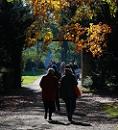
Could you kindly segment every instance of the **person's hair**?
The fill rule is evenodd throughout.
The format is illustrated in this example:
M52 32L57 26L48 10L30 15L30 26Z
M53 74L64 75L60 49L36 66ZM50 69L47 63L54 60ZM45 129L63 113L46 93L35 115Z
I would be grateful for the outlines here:
M53 68L49 68L47 72L49 74L54 74L55 72L55 70Z
M70 64L68 64L64 67L67 68L71 69L69 68L71 68Z
M72 74L73 73L71 68L65 68L64 71L65 74Z
M52 67L54 70L55 71L57 71L57 68L54 64Z

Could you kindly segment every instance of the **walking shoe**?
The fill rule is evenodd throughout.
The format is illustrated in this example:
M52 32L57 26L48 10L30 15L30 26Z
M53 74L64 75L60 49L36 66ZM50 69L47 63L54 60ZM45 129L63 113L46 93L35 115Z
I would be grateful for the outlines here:
M47 114L45 114L44 117L44 119L47 119Z

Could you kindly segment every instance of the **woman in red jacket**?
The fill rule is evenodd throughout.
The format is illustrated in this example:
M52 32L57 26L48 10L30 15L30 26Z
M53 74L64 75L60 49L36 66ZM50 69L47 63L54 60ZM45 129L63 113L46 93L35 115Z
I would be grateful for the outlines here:
M55 72L53 68L49 68L47 74L43 76L40 82L40 86L42 89L42 99L44 104L45 112L44 118L47 119L47 114L49 110L49 120L52 120L52 114L55 110L55 103L57 95L58 87L58 80L56 76L55 77Z

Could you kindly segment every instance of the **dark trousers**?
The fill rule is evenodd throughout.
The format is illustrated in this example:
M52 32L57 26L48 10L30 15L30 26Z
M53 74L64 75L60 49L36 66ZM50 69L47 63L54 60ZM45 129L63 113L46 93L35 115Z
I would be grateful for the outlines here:
M66 98L68 99L64 99L64 101L66 105L67 116L69 121L72 121L72 117L76 107L76 98Z
M57 97L56 100L56 107L59 112L60 110L60 106L59 97Z
M55 110L55 102L53 101L42 101L44 102L44 106L45 112L44 118L47 119L47 115L49 111L49 120L51 120L52 114Z

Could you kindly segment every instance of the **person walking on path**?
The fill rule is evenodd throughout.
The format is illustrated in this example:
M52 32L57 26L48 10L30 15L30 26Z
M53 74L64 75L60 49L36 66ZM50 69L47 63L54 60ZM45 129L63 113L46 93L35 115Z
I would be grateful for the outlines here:
M54 73L55 72L53 68L49 68L46 75L43 76L40 82L40 85L42 89L42 98L44 105L45 112L44 117L46 119L47 119L47 115L49 111L49 120L52 120L52 114L55 110L55 102L57 97L58 81L58 80Z
M57 111L60 111L60 107L59 94L59 85L58 87L57 94L56 103L56 107ZM57 68L54 64L52 67L55 71L55 75L58 79L58 83L61 77L61 75L57 69Z
M60 72L63 77L64 72L64 69L66 65L64 61L62 63L61 61L60 68Z
M71 69L72 68L65 68L64 73L64 74L60 80L60 95L61 97L64 101L66 105L66 108L68 120L70 122L72 122L72 116L75 110L76 106L76 99L77 99L76 95L74 91L74 87L76 87L78 83L76 78Z

